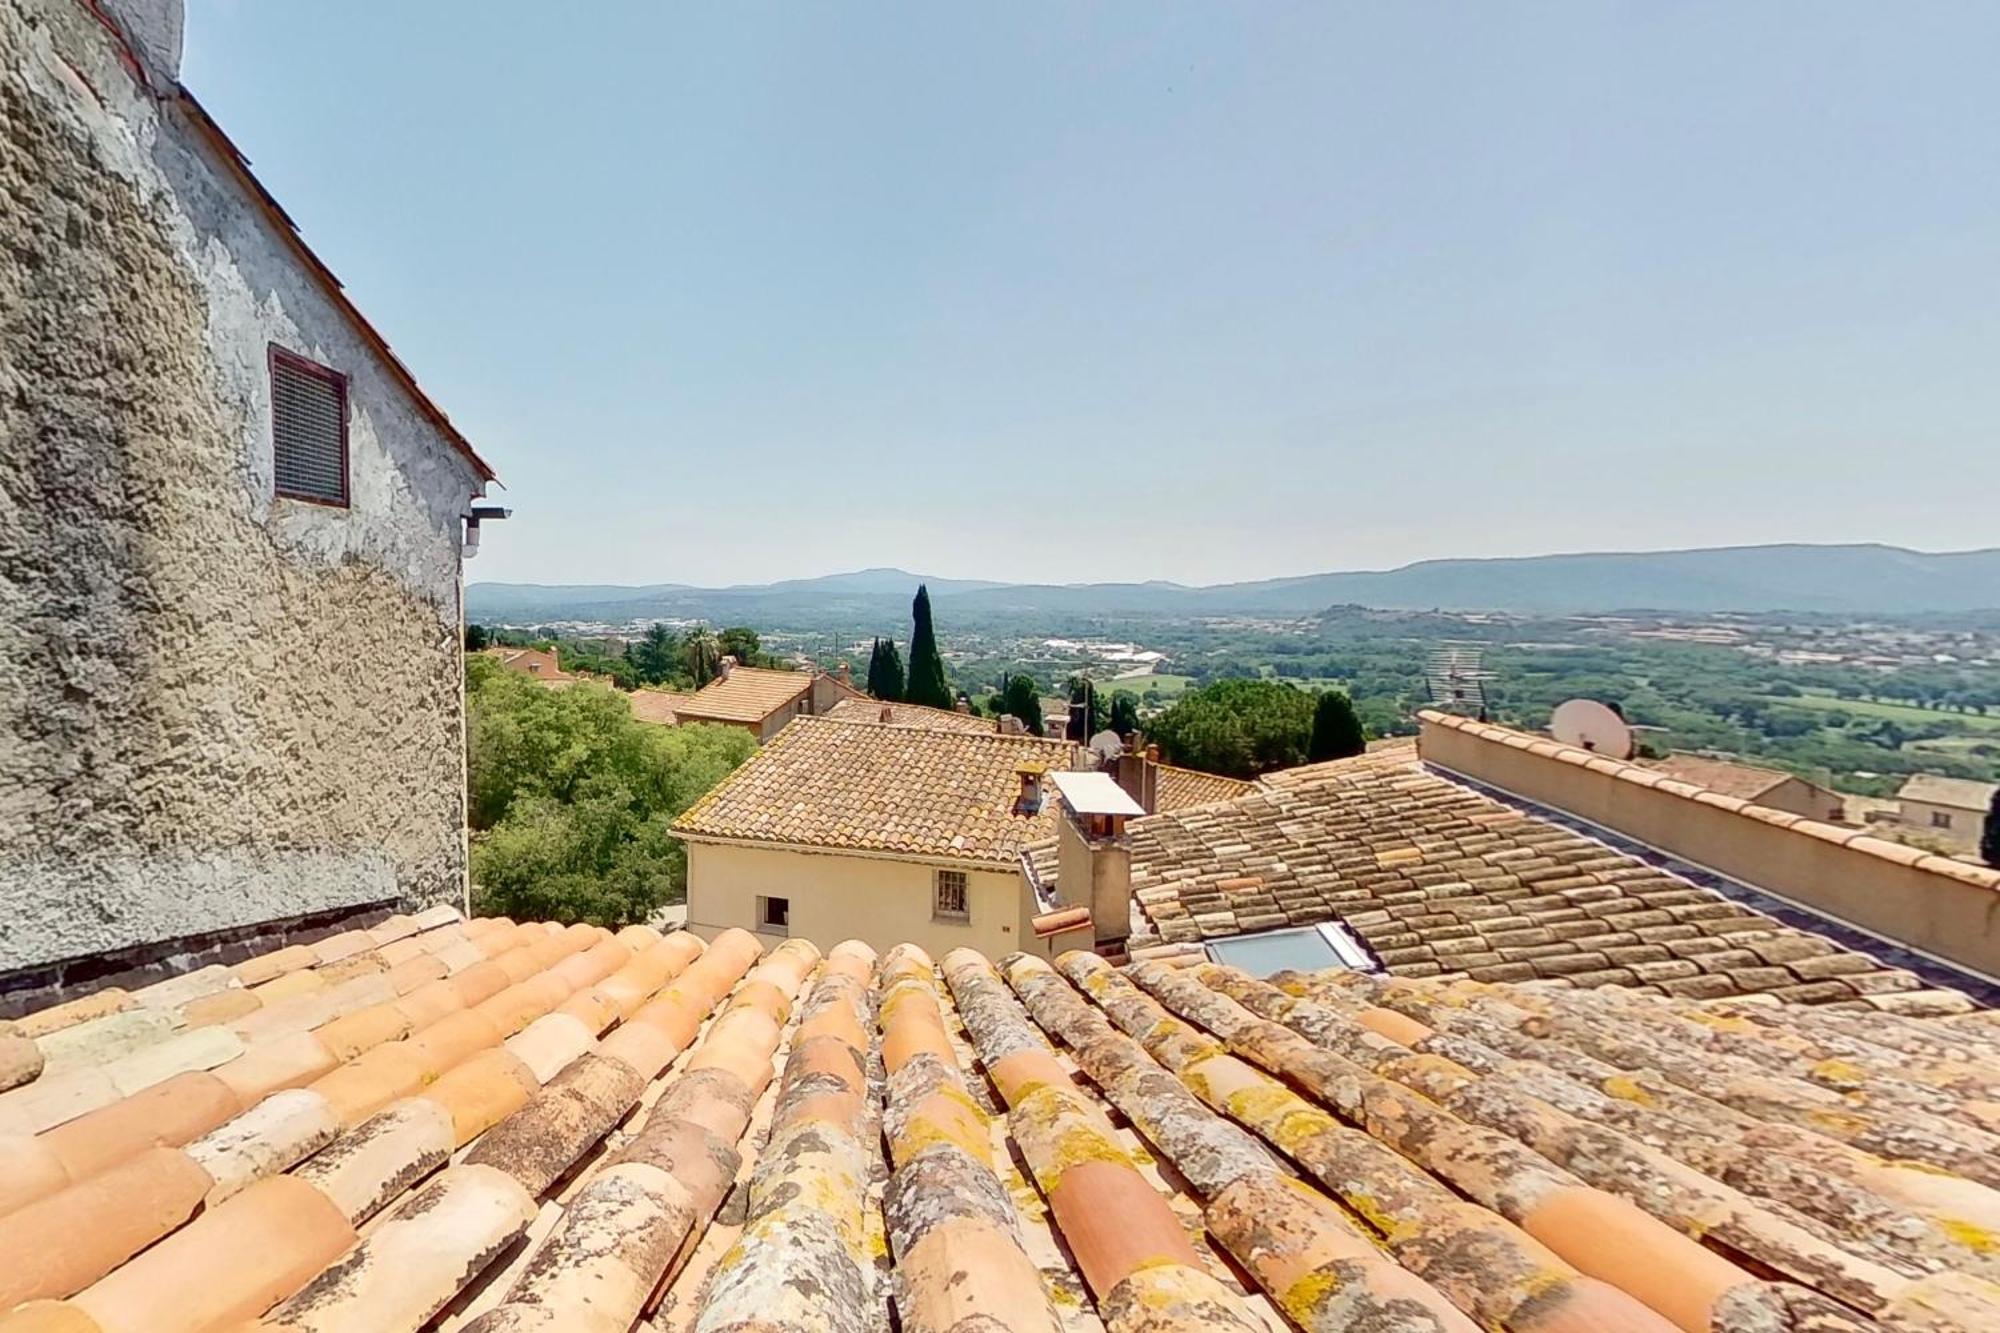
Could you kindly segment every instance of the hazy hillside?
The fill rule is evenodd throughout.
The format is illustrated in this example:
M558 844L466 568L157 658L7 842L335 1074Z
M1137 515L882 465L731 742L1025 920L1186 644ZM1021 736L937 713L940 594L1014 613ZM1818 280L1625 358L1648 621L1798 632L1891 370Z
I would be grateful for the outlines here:
M1132 615L1311 614L1332 605L1355 604L1386 609L1482 609L1533 612L1651 610L1690 611L1952 612L2000 608L2000 549L1934 555L1881 545L1771 545L1663 552L1574 554L1519 558L1433 560L1384 571L1356 571L1202 587L1159 582L1064 585L1017 585L926 577L900 570L878 569L763 585L705 589L678 584L552 586L474 583L467 588L467 616L476 621L522 622L580 618L614 620L654 616L801 624L833 623L904 614L916 583L927 582L934 598L972 612L997 615Z

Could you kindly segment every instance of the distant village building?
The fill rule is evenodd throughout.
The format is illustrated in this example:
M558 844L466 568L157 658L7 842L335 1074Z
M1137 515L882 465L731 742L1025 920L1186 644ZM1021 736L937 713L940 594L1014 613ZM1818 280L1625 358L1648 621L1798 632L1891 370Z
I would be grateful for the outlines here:
M215 121L178 82L182 9L177 0L8 0L0 4L0 93L6 107L0 166L13 206L0 211L0 382L7 439L0 461L0 918L0 990L17 996L60 981L64 963L90 955L99 978L158 957L197 958L224 942L392 905L463 901L466 886L460 560L477 541L477 499L495 476L342 291Z
M731 657L723 657L717 677L692 695L679 696L672 711L680 723L708 723L733 726L751 731L760 743L767 742L794 718L824 713L841 701L867 698L851 685L845 664L834 673L779 670L741 666Z
M1650 768L1686 782L1768 808L1835 823L1846 821L1846 799L1838 792L1783 771L1695 755L1676 755L1648 763Z
M1955 852L1973 852L1979 848L1997 784L1918 773L1909 777L1898 791L1899 821L1905 831L1945 846Z
M1019 861L1024 848L1056 834L1058 809L1045 775L1075 764L1078 753L1067 744L1030 737L801 717L682 815L674 830L688 845L688 927L706 936L736 926L771 940L799 936L825 948L846 938L914 941L937 957L964 945L1000 955L1030 946L1043 905L1024 893Z
M484 654L497 662L506 669L543 681L569 681L576 678L560 669L558 649L514 648L496 646L485 649Z

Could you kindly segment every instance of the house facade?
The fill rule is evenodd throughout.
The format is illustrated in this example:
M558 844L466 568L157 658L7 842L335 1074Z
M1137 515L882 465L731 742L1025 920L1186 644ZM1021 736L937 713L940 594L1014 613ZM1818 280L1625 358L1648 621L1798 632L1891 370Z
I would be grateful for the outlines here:
M707 937L736 926L769 941L803 937L825 948L846 938L911 941L939 956L961 946L1005 952L1034 947L1036 918L1048 910L1027 891L1021 872L1021 852L1057 833L1057 797L1041 785L1047 772L1068 768L1077 756L1067 744L1029 737L800 717L684 814L674 829L688 846L687 925Z
M1898 792L1899 822L1904 831L1934 842L1955 853L1970 853L1979 850L1996 788L1995 784L1919 773L1908 778Z
M86 955L172 949L225 934L387 905L461 901L466 886L460 560L478 532L471 506L494 475L345 296L216 124L178 81L182 13L178 0L0 0L1 174L33 207L0 209L0 412L7 441L0 464L0 818L0 982Z
M679 722L727 725L753 732L760 744L768 742L795 717L824 715L842 700L866 698L839 675L813 671L794 671L742 666L725 656L716 679L677 702L672 710Z

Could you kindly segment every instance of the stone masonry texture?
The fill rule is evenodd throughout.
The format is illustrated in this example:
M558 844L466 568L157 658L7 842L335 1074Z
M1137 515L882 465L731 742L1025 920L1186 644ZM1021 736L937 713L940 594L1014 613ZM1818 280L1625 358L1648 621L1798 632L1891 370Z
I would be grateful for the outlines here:
M198 130L186 103L148 93L124 66L106 28L71 0L0 0L0 664L0 974L109 950L371 903L457 901L464 879L457 519L480 480L379 361ZM274 498L266 362L273 343L349 374L351 507L342 509Z

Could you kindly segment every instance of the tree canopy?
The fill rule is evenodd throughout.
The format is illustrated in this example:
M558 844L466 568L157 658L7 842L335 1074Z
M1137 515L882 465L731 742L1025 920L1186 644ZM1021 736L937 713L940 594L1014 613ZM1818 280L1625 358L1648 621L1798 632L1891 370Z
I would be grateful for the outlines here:
M752 667L766 664L766 655L762 652L760 635L754 628L743 626L734 626L723 629L718 636L718 649L720 654L734 657L739 664Z
M1988 866L2000 869L2000 789L1996 789L1985 822L1981 843L1981 857Z
M1003 676L999 691L990 702L989 709L997 715L1012 715L1021 721L1029 733L1038 736L1043 734L1044 721L1039 688L1032 677L1023 673L1011 673Z
M954 700L935 635L927 586L920 585L913 601L913 628L905 696L908 702L943 709L952 709Z
M1185 697L1154 719L1148 734L1170 762L1214 773L1244 778L1305 762L1313 727L1316 696L1278 681L1231 679L1218 681Z
M902 658L894 640L876 638L873 643L866 679L866 692L879 701L901 702L905 696L905 676Z
M1120 690L1111 695L1108 719L1109 728L1122 737L1128 737L1140 727L1138 697L1129 691Z
M718 638L705 627L697 626L688 632L683 641L683 658L688 673L697 689L711 682L719 672L722 654Z
M467 664L469 780L475 908L482 913L616 926L645 919L665 904L685 900L685 849L669 832L672 820L755 750L754 739L741 729L695 725L667 728L635 722L627 700L611 689L586 681L557 692L481 658Z
M1071 739L1087 742L1089 738L1104 730L1107 724L1107 708L1105 699L1097 685L1086 676L1080 674L1071 677L1068 683L1071 709L1070 715L1074 720L1080 709L1085 711L1081 735L1077 735L1073 726L1071 730Z
M1314 763L1361 754L1366 748L1365 734L1348 694L1339 690L1326 690L1319 695L1315 708L1307 758Z

